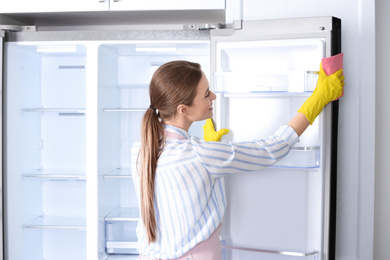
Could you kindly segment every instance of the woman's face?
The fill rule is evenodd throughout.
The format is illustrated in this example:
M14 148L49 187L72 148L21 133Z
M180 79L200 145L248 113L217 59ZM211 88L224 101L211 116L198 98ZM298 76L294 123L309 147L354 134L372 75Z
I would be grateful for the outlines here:
M207 79L204 73L203 73L202 77L197 87L197 92L194 100L192 105L188 108L188 115L187 113L188 118L192 121L199 121L207 119L212 117L213 116L213 112L212 101L216 99L216 95L209 89L209 84Z

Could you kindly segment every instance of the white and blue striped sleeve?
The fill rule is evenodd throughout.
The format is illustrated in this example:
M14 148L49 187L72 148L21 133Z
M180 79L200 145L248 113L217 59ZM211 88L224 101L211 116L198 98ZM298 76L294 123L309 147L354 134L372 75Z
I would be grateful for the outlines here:
M272 135L266 138L249 142L206 142L196 139L200 142L193 144L201 161L204 166L212 176L221 176L230 174L234 174L242 172L248 172L257 170L261 168L271 166L286 156L299 139L294 129L286 125L281 127Z

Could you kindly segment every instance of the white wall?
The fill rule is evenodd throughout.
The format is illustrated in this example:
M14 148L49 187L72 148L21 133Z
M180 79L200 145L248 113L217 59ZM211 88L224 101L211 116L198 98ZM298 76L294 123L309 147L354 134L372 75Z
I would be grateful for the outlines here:
M236 19L253 20L320 16L334 16L342 19L342 50L344 54L345 95L340 102L340 110L338 160L338 183L336 257L340 260L347 260L357 259L368 260L373 259L374 202L375 141L375 0L318 0L314 1L310 0L226 0L229 9L227 21ZM387 257L375 259L387 259Z
M377 0L376 3L376 90L376 127L375 131L376 137L376 166L375 173L376 177L375 182L375 214L374 259L389 259L390 255L390 249L389 245L390 237L390 177L388 164L390 155L390 138L389 134L390 124L390 118L388 114L390 110L390 84L387 73L390 69L389 61L390 57L389 45L390 39L389 31L390 17L388 13L390 9L390 1L386 0Z

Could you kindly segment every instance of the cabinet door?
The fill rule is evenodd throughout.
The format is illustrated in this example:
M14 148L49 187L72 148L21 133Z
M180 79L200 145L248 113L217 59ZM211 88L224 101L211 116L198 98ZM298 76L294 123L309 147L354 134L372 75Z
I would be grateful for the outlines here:
M208 10L225 9L225 0L199 0L195 1L191 0L145 0L141 1L123 0L110 0L110 10L116 11L139 10Z
M62 0L58 1L46 0L38 0L34 1L26 0L0 0L0 13L23 13L46 12L59 12L82 11L108 11L109 7L109 0L85 0L81 1L77 0Z

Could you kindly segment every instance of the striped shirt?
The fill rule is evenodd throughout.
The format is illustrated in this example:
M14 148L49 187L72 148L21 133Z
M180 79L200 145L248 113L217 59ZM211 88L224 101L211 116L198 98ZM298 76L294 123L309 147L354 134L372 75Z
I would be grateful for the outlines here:
M299 140L296 133L290 126L282 126L272 135L264 139L248 142L206 142L202 139L197 137L191 137L185 130L168 125L165 126L166 144L158 162L155 180L155 210L157 225L157 241L148 245L147 236L141 220L137 227L138 249L141 254L151 258L170 259L178 258L197 245L211 236L223 219L227 203L225 193L224 180L223 175L254 171L274 164L287 155L291 148ZM135 169L139 145L133 147L132 158L133 175L137 194L139 199L139 178Z

